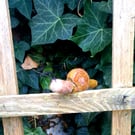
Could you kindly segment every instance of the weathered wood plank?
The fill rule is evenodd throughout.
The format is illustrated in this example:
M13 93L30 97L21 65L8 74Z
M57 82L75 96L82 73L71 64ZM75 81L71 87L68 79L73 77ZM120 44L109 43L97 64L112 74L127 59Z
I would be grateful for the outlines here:
M0 117L22 116L42 115L47 114L75 113L82 112L89 112L110 111L114 110L131 109L135 109L135 88L116 88L114 89L90 90L73 94L65 95L63 95L55 93L45 94L33 94L21 95L1 96L0 99Z
M134 23L133 16L135 16L135 0L114 0L113 3L113 58L112 56L113 61L113 65L112 80L112 84L113 88L120 87L131 87L133 82L133 51L134 27ZM113 111L112 116L112 135L130 135L131 133L131 111L129 110L125 110L121 111Z
M19 93L18 92L17 83L15 68L15 64L13 51L13 47L11 30L8 7L8 0L0 0L0 10L1 8L0 17L0 95L6 95L10 94L10 95ZM22 123L21 119L16 117L17 118L9 118L3 119L4 134L7 135L23 135L23 130Z

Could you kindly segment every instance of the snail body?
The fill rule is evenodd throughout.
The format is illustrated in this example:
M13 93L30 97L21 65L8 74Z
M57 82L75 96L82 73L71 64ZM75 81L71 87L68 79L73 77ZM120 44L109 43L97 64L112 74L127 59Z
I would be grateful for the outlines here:
M58 79L52 80L52 81L50 85L50 89L54 92L65 94L78 92L86 90L89 88L95 88L98 84L97 80L93 79L90 78L88 74L84 69L80 68L75 68L73 69L68 72L66 80Z
M50 88L53 92L60 93L64 94L71 93L73 89L73 83L71 81L59 79L54 79L51 81Z

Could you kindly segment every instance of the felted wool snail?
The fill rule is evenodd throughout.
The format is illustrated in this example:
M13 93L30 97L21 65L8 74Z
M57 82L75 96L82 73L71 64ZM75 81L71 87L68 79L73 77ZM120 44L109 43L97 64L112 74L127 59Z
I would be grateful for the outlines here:
M59 79L53 79L50 84L50 90L54 92L59 93L65 94L72 93L73 87L73 83L71 81Z
M72 69L72 70L68 72L66 80L58 79L52 80L50 84L50 89L54 92L65 94L69 93L73 93L83 91L88 89L89 88L95 88L98 84L97 80L93 79L90 79L89 75L88 74L84 69L80 68L76 68Z
M89 79L90 79L88 74L84 69L78 68L74 68L76 69L73 69L70 71L69 72L67 75L67 80L71 80L69 81L73 82L74 85L73 92L76 92L85 90L89 88Z

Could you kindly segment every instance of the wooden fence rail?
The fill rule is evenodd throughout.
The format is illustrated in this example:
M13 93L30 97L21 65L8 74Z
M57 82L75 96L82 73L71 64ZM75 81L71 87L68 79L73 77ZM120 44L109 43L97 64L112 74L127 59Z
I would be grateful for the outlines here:
M62 95L54 93L48 94L36 94L22 95L18 95L18 90L14 55L13 48L13 44L11 30L9 13L7 0L0 0L0 8L2 12L0 12L0 75L0 117L2 117L3 121L4 135L24 135L23 130L22 121L20 116L42 115L47 114L70 113L87 112L112 111L112 135L131 135L131 109L135 109L135 87L132 87L133 79L133 68L134 32L135 4L135 0L113 0L113 43L112 75L112 84L113 88L97 90L87 91L82 92L73 94L66 95Z
M36 94L22 95L2 96L0 98L0 117L4 117L23 116L43 115L45 114L57 114L85 112L99 112L117 110L121 110L125 109L127 110L131 109L135 109L135 89L134 87L132 88L115 88L96 90L86 91L74 94L64 95L54 93L48 94Z

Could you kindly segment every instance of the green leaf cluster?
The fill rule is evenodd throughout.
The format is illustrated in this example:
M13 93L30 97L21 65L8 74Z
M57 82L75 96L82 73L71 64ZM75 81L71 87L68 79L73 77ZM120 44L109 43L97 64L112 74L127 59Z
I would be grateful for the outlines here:
M38 127L34 129L32 129L25 127L24 130L24 135L46 135L42 129L41 127Z
M106 0L92 0L92 2L89 0L43 0L8 0L9 4L10 16L11 20L12 32L14 44L14 48L16 61L16 69L20 94L39 93L44 93L50 92L49 87L50 81L55 78L65 79L68 71L75 67L79 67L83 68L87 71L91 78L98 80L98 87L94 90L102 88L107 88L111 87L112 59L112 0L104 1ZM99 113L81 113L68 115L64 115L64 119L69 127L66 130L69 135L110 135L111 129L111 112ZM38 68L29 70L25 70L21 67L27 55L31 57L33 60L39 64ZM47 134L43 132L40 126L35 129L25 125L27 123L24 123L24 130L26 135ZM135 120L134 116L135 112L133 110L132 125L132 134L135 134ZM134 83L135 85L135 78Z
M111 28L108 28L106 23L108 15L107 13L103 12L97 8L97 3L93 3L91 4L87 1L85 4L84 10L84 14L79 24L76 32L74 36L73 34L72 41L73 41L79 45L82 49L84 51L90 51L92 56L93 56L104 49L105 47L111 43L111 36L112 38L111 30L112 32Z

